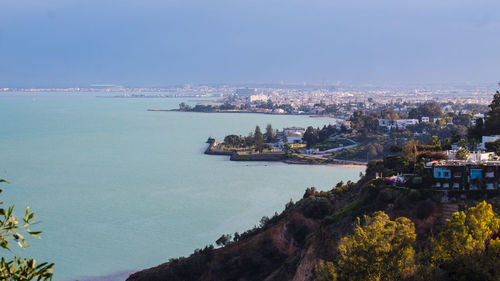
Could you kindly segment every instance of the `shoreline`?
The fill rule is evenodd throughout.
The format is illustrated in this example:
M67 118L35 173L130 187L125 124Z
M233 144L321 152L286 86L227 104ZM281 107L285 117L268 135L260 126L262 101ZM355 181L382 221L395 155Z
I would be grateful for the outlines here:
M366 168L368 163L356 161L347 160L333 159L333 162L314 162L315 159L304 159L303 161L295 159L286 159L284 153L255 154L239 154L238 151L232 150L218 150L213 148L218 144L215 140L211 141L207 141L209 144L207 148L205 149L204 154L210 155L229 156L229 161L250 162L279 162L291 165L312 165L335 166L340 166L356 168Z
M66 279L66 281L76 280L87 281L123 281L127 279L130 275L136 272L141 271L139 270L125 270L123 271L119 271L108 275L90 276L85 276L78 278L76 278Z
M246 114L244 113L251 114L262 114L275 115L296 116L308 116L312 118L330 118L334 119L343 120L342 118L329 115L324 115L304 114L284 113L262 112L257 112L241 110L237 110L231 111L232 110L224 111L226 110L220 111L211 111L207 112L199 111L185 111L177 109L147 109L147 111L158 112L177 112L198 113L204 113L208 114L215 113L213 114L220 113L233 113Z
M293 162L293 161L284 160L280 162L292 165L309 165L314 166L312 165L331 166L340 166L354 168L365 168L367 167L367 163L348 163L346 162L351 162L348 160L336 160L340 162L336 163L310 163L297 161ZM346 163L340 163L341 161L345 161Z

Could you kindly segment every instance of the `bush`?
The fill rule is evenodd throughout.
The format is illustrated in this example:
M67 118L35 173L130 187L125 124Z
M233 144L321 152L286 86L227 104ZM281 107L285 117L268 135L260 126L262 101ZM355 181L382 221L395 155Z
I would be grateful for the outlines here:
M326 216L330 213L330 202L325 198L310 198L306 200L305 199L303 210L304 210L304 214L306 217L320 219L318 218L322 218Z
M269 144L264 144L263 147L263 149L267 150L271 150L274 148Z
M390 203L394 201L396 199L397 195L397 191L390 187L386 187L380 191L378 197L378 201L386 203Z
M421 195L419 191L414 189L413 189L409 191L408 196L409 200L415 202L420 199Z
M434 212L435 204L431 199L427 199L427 200L420 202L417 206L416 214L419 219L425 219L427 218Z
M456 152L456 156L455 157L460 160L467 160L467 159L469 156L469 151L466 149L462 147L463 148L461 148Z

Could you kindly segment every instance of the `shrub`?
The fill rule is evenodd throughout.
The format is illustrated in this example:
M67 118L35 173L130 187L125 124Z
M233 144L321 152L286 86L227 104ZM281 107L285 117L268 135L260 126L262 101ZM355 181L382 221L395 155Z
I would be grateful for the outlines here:
M419 191L414 189L413 189L409 191L408 196L409 200L410 200L414 202L420 199L421 195Z
M431 199L427 199L427 200L420 202L417 206L416 214L419 219L425 219L427 218L434 212L435 204Z
M330 202L325 198L308 198L310 199L304 201L304 208L303 206L304 214L305 216L311 218L315 218L319 219L324 217L330 213Z

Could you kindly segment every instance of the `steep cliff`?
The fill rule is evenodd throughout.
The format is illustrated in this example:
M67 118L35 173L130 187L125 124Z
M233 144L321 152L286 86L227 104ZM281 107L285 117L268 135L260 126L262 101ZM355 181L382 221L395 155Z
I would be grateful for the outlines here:
M339 185L330 191L318 192L312 188L306 190L303 199L294 204L288 204L281 214L270 219L263 227L244 232L239 239L221 248L208 247L197 251L187 258L173 259L161 265L132 274L127 280L131 281L172 280L178 281L201 280L211 281L224 280L267 280L289 280L300 281L311 280L314 276L315 268L320 260L331 260L337 255L337 246L340 238L352 232L354 224L359 216L381 210L393 217L406 216L415 223L418 244L422 244L431 234L438 232L441 225L451 214L451 210L464 209L466 206L485 199L491 202L498 208L498 192L455 194L433 191L413 190L391 187L379 182L363 180L355 184Z

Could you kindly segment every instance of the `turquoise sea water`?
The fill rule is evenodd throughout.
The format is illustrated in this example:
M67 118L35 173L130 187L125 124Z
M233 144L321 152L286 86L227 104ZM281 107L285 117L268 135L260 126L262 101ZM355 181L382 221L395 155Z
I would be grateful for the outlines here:
M322 118L249 114L215 114L145 111L149 108L175 109L184 99L137 99L95 98L95 94L12 94L0 96L0 178L8 179L12 184L3 186L2 200L15 204L19 217L28 205L37 212L40 224L36 227L44 231L42 240L30 239L32 246L21 254L55 262L55 280L73 280L106 276L150 267L165 262L172 257L188 255L195 249L213 243L221 234L241 232L257 224L263 215L272 216L276 210L280 212L290 199L299 200L307 187L314 186L320 189L329 189L341 180L357 180L361 168L326 166L287 165L282 163L230 162L226 156L209 156L202 154L208 136L219 138L232 133L245 135L259 125L263 128L270 122L276 129L286 126L321 126L333 120Z

